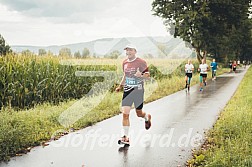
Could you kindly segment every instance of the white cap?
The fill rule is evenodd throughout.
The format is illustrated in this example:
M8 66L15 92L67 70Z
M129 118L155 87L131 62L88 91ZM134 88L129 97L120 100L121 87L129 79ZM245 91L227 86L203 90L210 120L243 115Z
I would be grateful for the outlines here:
M131 44L127 44L124 49L125 51L128 47L129 48L137 50L135 45Z

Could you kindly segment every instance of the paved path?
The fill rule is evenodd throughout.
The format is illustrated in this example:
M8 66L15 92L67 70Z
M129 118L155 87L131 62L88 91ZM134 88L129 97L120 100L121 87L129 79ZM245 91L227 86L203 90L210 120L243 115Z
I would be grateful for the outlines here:
M238 73L227 74L217 77L217 81L209 81L203 92L199 92L199 85L194 85L188 95L184 90L150 103L144 106L144 110L152 114L152 127L147 132L144 128L144 121L136 116L135 112L131 110L131 147L118 146L117 141L120 135L122 115L116 116L79 131L67 135L56 141L50 142L48 147L37 147L33 149L26 155L12 158L10 162L6 163L0 163L0 167L85 167L137 167L141 166L148 167L160 166L175 167L179 165L184 166L186 161L191 157L191 149L196 148L203 140L205 130L210 129L218 117L219 113L225 106L236 90L246 71L245 70Z

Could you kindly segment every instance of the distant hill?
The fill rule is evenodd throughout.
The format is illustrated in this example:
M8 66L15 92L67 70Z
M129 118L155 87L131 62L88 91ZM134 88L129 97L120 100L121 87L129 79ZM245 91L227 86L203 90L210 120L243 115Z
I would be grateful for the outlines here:
M192 51L188 48L186 48L184 42L180 39L169 36L160 36L158 37L138 37L116 38L108 38L100 39L88 42L56 46L56 45L44 47L45 46L28 46L14 45L10 47L16 52L21 52L27 49L37 54L39 49L45 49L46 51L50 51L55 54L58 54L60 49L65 47L70 49L72 54L79 51L81 54L84 48L88 48L92 56L94 54L97 56L103 56L112 52L113 51L117 50L121 53L124 54L123 48L129 43L133 43L137 47L137 51L139 56L147 55L148 54L154 57L175 55L184 57L185 55L189 56Z

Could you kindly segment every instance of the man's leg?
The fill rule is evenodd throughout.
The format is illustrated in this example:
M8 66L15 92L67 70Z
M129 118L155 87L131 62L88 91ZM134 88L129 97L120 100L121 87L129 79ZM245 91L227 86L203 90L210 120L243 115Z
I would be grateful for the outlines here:
M188 84L188 78L186 74L185 79L186 85L185 86L185 90L187 88Z
M144 118L145 120L145 127L147 131L151 126L151 115L146 113L141 109L136 109L137 116L140 117Z
M136 113L138 117L141 117L145 119L145 127L147 131L151 126L151 115L146 113L142 110L143 106L144 96L144 91L142 90L138 90L133 93L135 93L134 96L134 104L136 109Z
M188 91L190 90L190 86L191 78L193 77L188 77Z
M206 82L206 77L203 77L203 82L205 87L207 83Z
M123 130L122 134L123 132L122 136L125 136L126 139L128 139L129 131L130 124L129 117L130 112L131 108L130 106L123 106L122 109L123 117L122 126L123 124L123 128L122 132Z
M142 109L136 109L137 116L140 117L145 118L146 114L145 111L144 113Z
M122 132L122 138L121 140L129 142L128 136L129 134L129 129L130 125L129 116L132 104L133 104L132 95L132 91L128 91L130 92L125 92L123 93L122 106L122 110L123 116L122 123L123 127Z
M204 77L200 76L200 91L204 90L203 89L203 78Z

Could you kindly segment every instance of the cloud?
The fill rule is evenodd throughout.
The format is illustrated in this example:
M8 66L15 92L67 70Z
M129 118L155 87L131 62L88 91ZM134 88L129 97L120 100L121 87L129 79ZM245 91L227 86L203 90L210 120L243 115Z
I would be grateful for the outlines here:
M0 3L5 5L11 10L17 11L27 16L36 17L47 17L50 21L63 22L85 22L87 23L93 21L97 17L102 17L104 14L109 13L110 8L113 7L119 6L121 2L116 0L103 0L98 2L91 0L76 0L72 1L66 0L52 0L48 1L42 0L0 0Z
M11 1L7 0L1 0L1 3L4 4L9 7L15 10L19 11L23 11L35 8L37 8L37 4L33 1L25 0L15 0Z
M11 45L16 45L20 44L25 45L40 45L44 46L53 45L62 45L72 43L76 43L93 40L101 38L110 38L144 36L159 36L168 34L160 18L151 15L151 4L152 0L129 0L125 1L109 0L93 1L95 0L75 0L71 2L67 0L0 0L0 32Z

